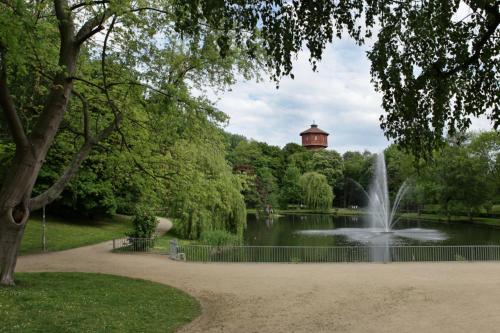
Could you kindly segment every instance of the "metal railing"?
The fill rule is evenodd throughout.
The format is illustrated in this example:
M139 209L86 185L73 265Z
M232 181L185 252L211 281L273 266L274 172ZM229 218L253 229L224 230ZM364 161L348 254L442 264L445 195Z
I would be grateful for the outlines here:
M435 262L458 261L500 261L500 245L436 246L346 246L324 247L290 246L219 246L183 244L174 239L170 241L169 249L158 250L155 246L157 238L131 238L113 239L113 250L121 252L144 252L169 253L169 258L193 262L243 262L266 263L278 262L289 263L333 263L338 262L342 263L359 262Z
M126 237L128 238L113 239L113 250L123 252L153 252L156 242L156 238L140 238Z
M461 246L395 246L321 247L283 246L218 246L196 245L175 245L175 257L171 254L171 258L195 262L253 262L257 263L276 262L303 262L307 263L336 262L433 262L456 261L500 261L500 246L496 245Z

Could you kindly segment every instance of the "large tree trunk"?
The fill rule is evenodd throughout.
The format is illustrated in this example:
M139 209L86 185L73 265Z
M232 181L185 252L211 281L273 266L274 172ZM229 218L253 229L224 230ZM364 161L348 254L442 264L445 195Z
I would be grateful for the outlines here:
M13 273L15 269L19 248L26 224L30 213L29 202L32 189L41 166L41 161L35 157L30 148L17 150L11 167L0 192L0 284L7 285L14 285Z
M11 217L8 211L1 212L0 221L0 273L1 271L0 280L0 284L5 285L14 285L14 272L16 265L18 253L21 242L24 232L26 221L22 223L16 223ZM27 213L26 219L28 217Z

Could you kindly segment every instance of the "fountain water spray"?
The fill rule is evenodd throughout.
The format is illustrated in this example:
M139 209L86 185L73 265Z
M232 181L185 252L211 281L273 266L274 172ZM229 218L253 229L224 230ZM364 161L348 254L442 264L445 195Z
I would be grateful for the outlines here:
M393 229L399 220L395 219L395 215L402 199L409 188L408 183L405 181L399 189L394 200L391 208L388 187L386 166L383 152L377 155L374 177L368 193L363 190L369 201L369 214L368 218L369 224L368 228L347 228L312 230L305 230L297 231L297 233L312 236L345 236L352 240L377 246L388 246L394 242L397 238L405 238L420 241L439 241L447 239L446 235L440 231L432 229L413 228L403 229ZM352 181L362 189L358 182ZM383 258L387 258L385 252ZM376 253L374 257L379 256Z
M391 208L388 188L387 173L385 159L383 153L378 153L376 160L374 177L370 188L368 198L369 198L370 226L373 229L388 233L392 231L392 227L396 224L398 220L394 220L395 214L402 199L408 190L408 186L406 180L399 189L395 198L392 208Z

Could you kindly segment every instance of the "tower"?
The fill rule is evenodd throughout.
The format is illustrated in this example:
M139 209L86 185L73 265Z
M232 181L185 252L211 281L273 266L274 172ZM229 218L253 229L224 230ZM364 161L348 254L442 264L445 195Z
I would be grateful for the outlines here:
M317 125L313 123L310 128L300 133L300 135L302 138L302 146L310 150L317 150L324 149L328 147L327 137L330 134L320 129Z

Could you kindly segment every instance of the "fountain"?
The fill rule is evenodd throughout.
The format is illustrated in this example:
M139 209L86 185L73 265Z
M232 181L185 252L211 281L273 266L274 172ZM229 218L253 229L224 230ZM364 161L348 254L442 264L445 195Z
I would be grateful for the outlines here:
M396 213L402 200L409 188L408 183L405 181L399 189L391 208L387 180L387 173L385 159L383 153L377 154L374 177L368 193L363 190L367 197L369 202L368 207L369 211L368 222L368 226L364 228L345 228L321 230L302 230L297 233L312 236L327 236L340 235L345 236L352 240L371 245L377 245L387 246L393 244L397 238L403 238L412 239L418 241L439 241L447 239L446 235L438 230L417 228L401 229L394 228L401 218L396 218Z
M385 233L393 233L392 227L399 221L394 219L397 210L402 199L408 190L408 186L406 180L399 189L395 198L392 209L390 207L390 203L388 187L386 165L384 156L381 152L376 159L374 179L369 192L369 196L370 227L374 230Z

